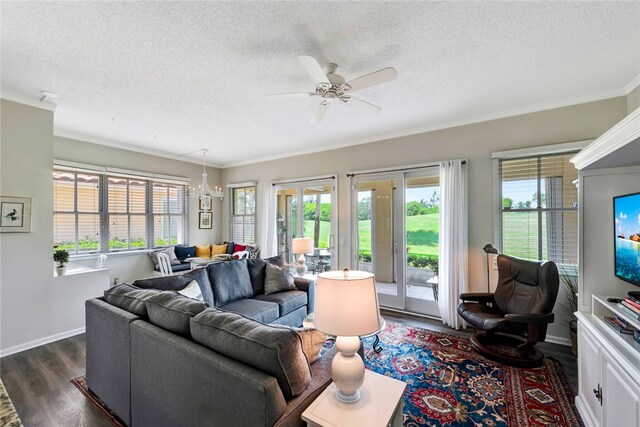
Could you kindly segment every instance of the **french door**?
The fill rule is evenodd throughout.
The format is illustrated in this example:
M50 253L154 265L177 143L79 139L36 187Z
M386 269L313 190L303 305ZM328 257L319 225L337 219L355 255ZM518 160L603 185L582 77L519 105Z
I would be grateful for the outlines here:
M379 302L381 306L440 317L437 305L438 289L437 279L439 236L439 184L438 167L413 171L360 175L352 178L352 224L355 224L352 264L359 270L369 271L375 274Z
M336 188L334 180L320 180L298 183L280 184L276 186L277 208L277 224L278 254L282 254L287 262L295 262L297 255L291 252L293 238L300 237L305 237L313 239L314 253L305 254L309 273L314 274L336 268L337 262L337 256L335 246L335 238L337 234L337 217Z

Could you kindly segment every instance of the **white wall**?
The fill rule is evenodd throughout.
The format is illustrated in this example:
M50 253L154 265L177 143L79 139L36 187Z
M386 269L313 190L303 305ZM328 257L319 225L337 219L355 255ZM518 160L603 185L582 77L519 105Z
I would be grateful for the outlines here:
M627 113L631 113L633 111L638 108L640 108L640 86L638 86L632 91L628 94L627 99Z
M640 167L634 167L586 170L580 172L581 200L581 220L582 224L581 239L581 252L582 288L579 294L580 309L587 312L591 311L591 294L597 294L620 297L625 297L627 292L632 290L639 291L638 287L615 277L614 262L614 231L613 196L640 192Z
M53 208L52 172L54 158L121 168L189 177L196 182L201 178L201 166L194 164L53 136L54 113L2 99L1 104L0 164L0 195L32 197L32 231L28 233L0 233L0 355L31 347L81 331L84 326L84 301L103 293L104 281L93 283L89 280L63 280L54 278L52 257L53 233L52 212ZM132 280L152 274L152 266L147 254L112 256L108 262L111 279ZM190 214L189 239L191 243L220 242L221 203L214 204L214 230L199 230L197 222L197 200L190 200ZM221 170L208 167L210 185L221 185ZM95 265L95 258L84 261L72 261L71 265L75 264L91 266Z
M597 138L626 115L627 101L625 97L606 100L430 132L317 153L223 169L223 184L254 180L260 182L337 173L339 209L338 219L339 267L349 266L351 249L349 199L350 195L349 180L345 174L350 171L414 164L456 158L467 158L469 171L469 266L471 291L481 291L486 289L485 257L482 247L493 240L493 189L491 152ZM567 336L566 326L557 321L549 330L550 335ZM223 208L223 224L228 224L228 200ZM229 236L228 227L223 227L223 240ZM259 193L256 201L262 201Z
M64 160L133 170L145 172L172 175L190 178L193 186L197 186L201 181L202 166L197 164L101 145L86 142L62 137L53 136L53 157L58 160ZM107 264L110 271L110 283L116 278L122 281L132 281L139 278L153 275L153 266L148 254L134 254L120 255L108 254L109 258ZM213 211L214 221L212 230L199 230L198 225L198 199L189 199L189 216L188 243L195 244L221 243L221 214L222 204L216 199L213 203ZM221 169L207 167L209 185L221 185ZM90 266L95 266L95 258L86 260L75 260L71 264Z

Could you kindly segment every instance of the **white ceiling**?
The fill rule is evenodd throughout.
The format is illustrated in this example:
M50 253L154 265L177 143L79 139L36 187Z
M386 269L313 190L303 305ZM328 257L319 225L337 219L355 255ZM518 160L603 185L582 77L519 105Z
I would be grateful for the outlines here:
M379 2L5 2L1 3L1 87L3 92L37 100L42 89L59 93L55 118L56 134L171 156L209 147L209 163L224 166L355 144L447 126L621 95L640 70L640 2L515 2L511 3L459 2L389 3ZM378 116L371 116L334 104L320 124L310 126L308 119L318 99L263 99L265 93L312 91L315 85L295 58L304 53L339 65L337 72L348 80L391 65L399 72L398 80L358 92L359 97L383 108ZM202 161L196 153L192 160Z

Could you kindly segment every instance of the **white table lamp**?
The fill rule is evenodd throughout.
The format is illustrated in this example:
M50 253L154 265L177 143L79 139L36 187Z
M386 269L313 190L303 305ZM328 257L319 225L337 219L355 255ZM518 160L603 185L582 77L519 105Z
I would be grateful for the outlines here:
M296 268L297 274L300 276L304 276L307 271L306 263L305 254L309 254L314 252L313 239L309 238L294 238L292 242L292 253L301 256L297 259L298 264Z
M361 271L345 271L332 271L319 274L317 280L314 324L317 329L331 335L336 336L336 345L338 352L332 362L332 376L336 389L336 398L342 402L349 403L356 402L360 397L359 389L364 380L365 369L363 360L357 353L360 346L360 336L371 334L379 330L381 326L374 274Z

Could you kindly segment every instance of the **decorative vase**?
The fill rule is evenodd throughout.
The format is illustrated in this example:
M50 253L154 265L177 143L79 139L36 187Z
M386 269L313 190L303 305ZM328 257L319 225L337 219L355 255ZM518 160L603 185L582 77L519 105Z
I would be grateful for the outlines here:
M56 267L56 272L57 276L62 276L64 275L66 270L66 266L62 266L64 267Z

